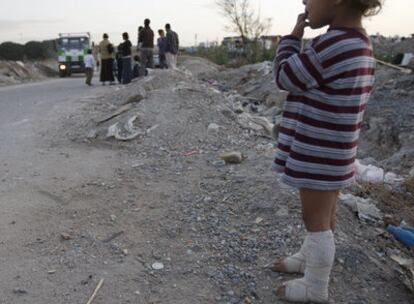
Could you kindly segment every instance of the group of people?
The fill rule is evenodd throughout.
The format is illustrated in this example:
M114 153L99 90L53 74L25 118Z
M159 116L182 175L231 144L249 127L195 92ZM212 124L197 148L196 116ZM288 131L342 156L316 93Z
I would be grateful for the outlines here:
M88 54L84 58L86 73L86 85L92 85L91 81L93 76L93 70L100 61L100 81L104 86L107 82L114 85L116 77L119 83L126 84L130 83L132 79L148 75L148 68L154 68L154 44L155 36L153 31L150 26L151 22L150 19L145 19L144 26L138 27L137 55L133 56L132 44L127 32L122 34L123 42L119 44L117 48L110 42L108 34L103 34L103 39L96 48L96 51L88 50ZM177 58L179 50L179 37L177 33L172 30L170 24L165 24L165 31L162 29L158 30L159 35L157 42L159 64L159 68L164 69L176 69L177 65Z

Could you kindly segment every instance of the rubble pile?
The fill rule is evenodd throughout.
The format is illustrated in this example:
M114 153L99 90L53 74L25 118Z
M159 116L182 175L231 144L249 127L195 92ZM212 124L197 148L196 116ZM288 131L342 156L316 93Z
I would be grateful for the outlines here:
M127 86L116 87L111 94L92 99L83 110L68 118L63 129L73 141L129 152L130 170L117 176L125 182L117 187L125 187L126 180L131 180L135 190L127 195L144 196L151 219L137 224L134 212L119 212L116 218L117 230L132 234L135 228L138 235L151 236L151 240L141 246L130 244L129 255L133 256L140 250L138 261L145 266L139 277L151 285L148 291L141 291L146 299L164 298L177 297L172 288L166 287L170 281L193 290L197 287L204 299L180 290L181 299L186 293L186 299L202 303L270 303L275 301L274 288L290 277L272 273L268 267L275 259L295 252L299 249L304 233L297 192L281 183L278 178L270 169L273 157L276 134L286 93L278 90L274 85L270 62L222 71L217 66L196 58L183 59L180 70L151 71L148 77L139 79ZM387 152L375 150L380 146L377 139L371 141L362 149L363 163L359 165L362 182L343 194L338 210L337 253L332 285L332 298L339 303L411 303L412 296L401 281L407 277L391 256L407 257L410 252L385 231L384 225L391 216L388 209L385 213L363 184L379 171L391 191L403 191L404 170L400 166L395 174L376 167L372 163L388 162L393 153L410 147L400 144L392 148L386 143ZM388 108L387 124L393 117L410 117L410 75L381 76L386 71L379 69L379 83L367 114L369 123L384 116L381 109ZM411 125L403 124L409 129L400 129L401 123L396 119L393 132L401 136L409 132ZM407 108L390 112L396 100ZM117 203L107 202L105 209L119 211ZM135 200L126 200L121 209L128 210ZM362 141L373 131L365 127ZM368 156L376 157L370 163Z
M414 166L414 109L413 105L414 97L414 73L408 74L404 74L396 70L381 66L378 66L377 73L377 80L375 88L365 114L365 123L361 135L359 154L360 158L370 158L375 160L374 164L378 165L387 169L396 171L407 175Z
M30 62L24 63L20 61L0 61L0 86L18 84L26 82L37 81L45 79L49 77L54 77L58 76L58 73L54 67L58 65L52 61L36 62Z

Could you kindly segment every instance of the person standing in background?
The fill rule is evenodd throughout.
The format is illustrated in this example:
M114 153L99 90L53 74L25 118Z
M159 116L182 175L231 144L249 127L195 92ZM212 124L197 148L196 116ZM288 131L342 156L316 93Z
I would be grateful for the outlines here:
M138 29L137 48L137 53L138 51L141 47L139 40L139 35L144 28L143 26L139 26Z
M124 41L120 46L120 51L119 49L122 59L122 84L127 84L131 82L132 76L132 44L129 39L129 36L127 32L124 32L122 36Z
M141 48L140 54L141 64L141 75L145 75L145 69L148 68L154 68L153 54L154 42L154 33L150 27L150 21L149 19L145 19L144 24L144 29L140 30L138 42Z
M158 30L159 37L157 41L158 51L159 60L160 64L160 68L163 69L168 68L167 62L166 59L166 39L164 30L160 29L161 30Z
M99 52L101 61L101 65L100 80L102 83L104 86L106 81L109 81L111 85L114 84L113 61L114 47L109 40L109 36L105 33L103 36L103 40L100 42L99 47Z
M89 86L92 86L92 82L91 82L93 77L94 71L95 65L96 67L96 62L93 55L92 56L92 51L90 48L87 52L87 56L86 54L84 58L85 69L86 79L85 83Z
M122 83L122 55L121 50L123 46L123 43L122 43L118 45L117 50L115 57L116 61L116 75L117 79L120 84Z
M179 39L178 34L171 29L171 25L167 23L165 27L167 32L166 39L166 56L168 67L168 68L172 69L176 69L177 67L177 59L179 48Z

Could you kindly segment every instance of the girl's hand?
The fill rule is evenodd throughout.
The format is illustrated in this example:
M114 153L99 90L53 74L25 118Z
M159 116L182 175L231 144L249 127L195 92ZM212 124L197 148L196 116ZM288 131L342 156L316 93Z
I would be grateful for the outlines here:
M303 13L298 16L297 22L294 29L293 30L291 35L292 35L300 39L302 39L304 35L304 31L305 27L309 26L309 23L306 21L307 17L307 13Z

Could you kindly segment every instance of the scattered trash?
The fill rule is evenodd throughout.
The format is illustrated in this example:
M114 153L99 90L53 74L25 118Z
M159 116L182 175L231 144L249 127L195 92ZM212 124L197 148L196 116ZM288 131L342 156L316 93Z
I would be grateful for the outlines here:
M194 150L193 150L184 154L185 157L188 157L201 154L201 151L198 149Z
M391 259L400 265L404 269L407 276L407 277L404 281L404 283L408 289L412 292L414 292L414 259L406 259L392 254Z
M219 132L220 126L214 123L212 123L208 126L207 130L207 133L210 134L217 134Z
M117 110L113 113L102 118L97 121L98 124L108 121L116 117L129 110L133 107L133 104L129 103L122 106Z
M243 161L243 157L242 153L238 152L229 152L221 155L220 158L224 161L229 164L239 164Z
M219 160L212 162L212 165L217 168L225 167L226 166L226 162L223 160Z
M157 263L152 264L152 269L156 270L160 270L164 269L164 264L159 262L155 262Z
M375 166L371 165L365 165L361 164L359 160L356 160L355 163L356 178L358 181L376 183L384 183L393 184L403 182L405 179L391 172L385 174L384 170Z
M157 124L153 126L152 127L147 129L146 132L147 135L151 133L157 129L157 128L161 125Z
M379 209L374 205L372 199L366 199L359 197L357 197L351 194L340 194L339 201L348 206L353 212L357 213L360 220L371 223L376 223L377 221L382 219L381 213Z
M71 238L72 238L70 234L66 233L61 233L61 239L67 241L67 240L71 240Z
M405 67L409 66L412 61L414 58L414 54L412 53L405 53L404 52L403 57L401 61L400 66Z
M259 223L263 222L264 219L260 217L258 217L257 219L256 217L255 224L261 224Z
M95 298L97 294L101 288L104 282L104 279L101 279L92 295L86 304L91 304Z
M108 243L117 238L123 234L124 234L124 231L120 231L120 232L115 233L110 236L102 241L104 242L102 243Z
M108 128L107 138L113 137L118 140L125 141L133 140L134 139L140 135L144 135L142 131L134 127L134 123L137 119L137 115L133 116L127 120L127 122L123 125L119 122L116 123Z
M406 246L410 248L414 248L414 230L413 228L405 227L398 227L391 225L387 226L387 231L393 235L396 239Z
M13 291L13 293L23 295L29 293L25 290L20 288L15 288Z
M383 60L376 59L376 61L382 65L398 70L403 73L406 74L411 74L411 69L409 69L394 65L387 62L381 61Z

